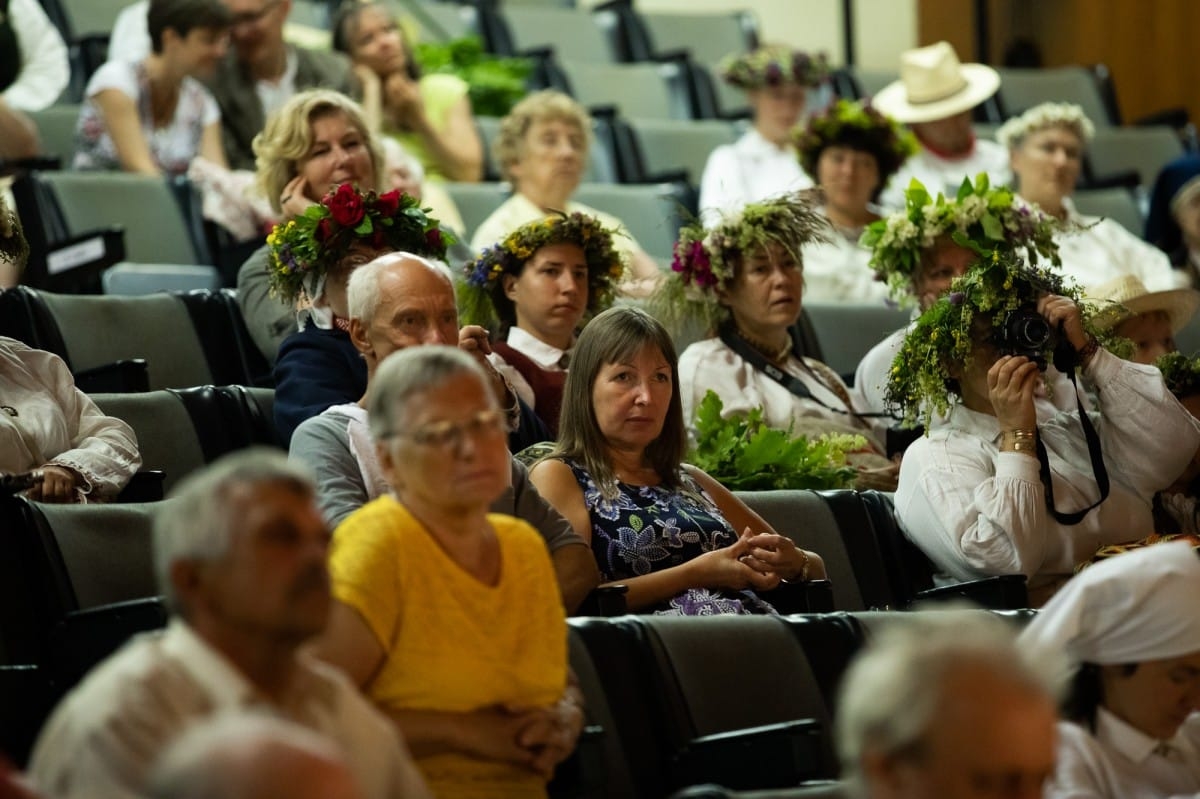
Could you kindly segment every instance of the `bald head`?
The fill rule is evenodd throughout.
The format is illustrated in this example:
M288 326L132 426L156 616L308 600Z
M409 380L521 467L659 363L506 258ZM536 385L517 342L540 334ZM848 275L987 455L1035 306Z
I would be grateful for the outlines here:
M408 347L430 344L458 345L458 318L453 285L447 266L410 253L397 252L384 255L357 269L350 278L348 300L352 340L367 362L369 371L391 352Z

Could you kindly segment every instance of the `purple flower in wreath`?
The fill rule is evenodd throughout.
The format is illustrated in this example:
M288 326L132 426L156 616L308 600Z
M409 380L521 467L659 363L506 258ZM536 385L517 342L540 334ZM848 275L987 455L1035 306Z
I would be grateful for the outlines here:
M780 84L783 77L783 73L778 63L772 62L766 66L764 75L767 85L776 86Z
M694 282L699 287L716 286L717 280L712 271L711 261L701 241L693 241L686 244L680 242L675 245L674 256L671 266L672 270L682 274L684 285Z
M948 298L950 303L953 305L961 305L965 299L965 294L960 291L956 291L949 294Z

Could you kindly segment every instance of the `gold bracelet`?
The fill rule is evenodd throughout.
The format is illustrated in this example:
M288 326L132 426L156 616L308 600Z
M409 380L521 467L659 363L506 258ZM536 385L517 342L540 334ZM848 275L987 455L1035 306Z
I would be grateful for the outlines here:
M1012 448L1010 451L1028 453L1036 453L1036 429L1016 429L1005 431L1003 435L1003 444Z

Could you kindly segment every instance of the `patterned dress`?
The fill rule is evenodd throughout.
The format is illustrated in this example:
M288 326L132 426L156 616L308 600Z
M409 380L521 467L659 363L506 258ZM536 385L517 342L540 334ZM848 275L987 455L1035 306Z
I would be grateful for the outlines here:
M736 542L738 536L707 493L686 473L682 474L683 489L674 490L658 486L632 486L618 481L618 495L611 500L603 497L597 485L583 466L573 460L565 459L581 488L592 525L591 546L604 582L634 578L683 564L704 553L729 546ZM774 608L749 590L691 588L649 610L662 615L775 614Z

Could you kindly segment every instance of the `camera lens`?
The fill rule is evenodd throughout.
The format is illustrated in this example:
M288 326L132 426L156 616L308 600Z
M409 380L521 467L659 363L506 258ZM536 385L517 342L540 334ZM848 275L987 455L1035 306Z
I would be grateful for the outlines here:
M1010 329L1011 343L1020 349L1040 349L1049 341L1051 334L1051 328L1044 318L1039 315L1029 315L1023 314L1019 317L1012 320L1012 325Z

